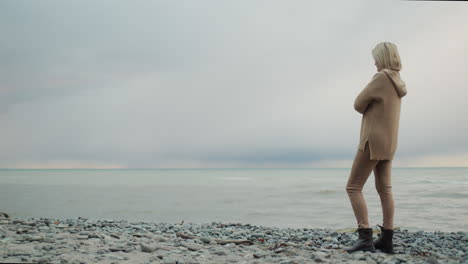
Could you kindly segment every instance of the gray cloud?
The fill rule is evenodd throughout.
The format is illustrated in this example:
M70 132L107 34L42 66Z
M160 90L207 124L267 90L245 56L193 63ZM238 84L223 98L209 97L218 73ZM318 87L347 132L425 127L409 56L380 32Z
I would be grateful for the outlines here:
M467 76L461 72L467 68L464 26L467 21L468 7L454 3L347 1L340 2L316 4L309 1L239 1L233 2L207 1L187 2L143 1L139 2L97 1L1 1L0 6L0 31L5 38L0 42L1 120L3 129L0 133L2 167L21 166L77 161L91 166L104 164L133 167L198 166L261 166L265 165L300 166L353 159L358 142L360 116L353 108L354 98L367 83L375 71L370 51L379 41L392 41L399 46L403 64L402 76L408 86L408 95L403 101L398 156L403 164L412 164L409 160L427 155L464 155L468 145L467 107L463 101L468 95L466 88Z

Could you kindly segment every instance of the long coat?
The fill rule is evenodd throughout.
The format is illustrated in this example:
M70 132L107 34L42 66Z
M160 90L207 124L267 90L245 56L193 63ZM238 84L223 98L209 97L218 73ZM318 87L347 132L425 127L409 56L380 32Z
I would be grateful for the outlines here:
M356 98L354 104L355 110L362 114L362 118L360 134L359 150L363 152L367 141L368 142L370 151L370 160L393 160L398 144L398 135L401 105L401 98L407 94L406 85L400 78L399 72L389 69L383 69L372 77L372 79Z

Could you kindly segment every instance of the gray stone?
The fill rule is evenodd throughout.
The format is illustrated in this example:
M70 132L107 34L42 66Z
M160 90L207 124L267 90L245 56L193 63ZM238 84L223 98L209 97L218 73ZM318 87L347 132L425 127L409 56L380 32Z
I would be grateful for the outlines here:
M426 259L425 263L432 264L439 264L438 260L433 256L430 256L430 257Z
M14 224L23 224L24 222L24 220L20 219L15 219L11 222Z
M257 233L253 233L251 236L256 238L260 238L264 237L264 234L259 232L255 232Z
M200 250L200 247L198 246L193 243L191 243L181 242L180 245L192 251L196 251Z
M315 257L313 258L314 262L319 263L325 262L326 261L322 258L318 257Z
M109 250L113 252L123 251L124 252L129 252L133 251L129 248L124 246L112 246L114 247L109 247Z
M30 235L32 236L28 236L27 235L26 240L31 241L42 241L44 238L42 236L36 235Z
M108 251L104 249L100 249L95 253L102 255L100 254L104 254L108 253Z
M32 226L36 226L36 222L32 221L30 221L22 223L25 225Z
M69 235L65 233L59 233L61 234L57 234L55 237L56 240L63 240L69 237Z
M165 237L161 237L161 236L157 238L157 241L160 242L166 242L169 240Z
M215 252L214 250L214 254L221 256L227 255L225 251L223 250L216 250Z
M364 253L360 252L356 252L356 253L351 254L351 257L356 260L366 260L366 255L365 257Z
M287 246L296 247L298 246L298 244L291 241L289 241L285 243Z
M29 231L27 229L19 228L16 230L16 234L28 233L27 232Z
M139 245L140 243L141 250L142 252L151 253L157 250L158 249L157 246L145 244L145 243L140 242Z
M89 233L88 236L89 239L94 238L104 239L105 238L101 235L96 233Z
M205 243L209 244L212 240L208 238L204 237L201 237L200 240Z
M55 239L49 237L45 237L43 241L45 243L54 243L55 241Z
M463 256L461 260L460 259L460 264L464 264L468 263L468 254L465 254L467 255Z
M108 254L104 256L106 256L106 257L117 260L124 260L124 257L122 256Z
M286 249L286 248L281 247L274 250L275 253L280 253L287 250Z
M36 262L40 264L43 263L50 263L50 259L47 257L43 257L36 259Z
M327 255L327 253L321 252L320 251L312 253L312 259L316 262L325 262L325 259Z
M373 259L370 257L366 257L366 260L367 264L377 264L377 262Z
M385 264L395 264L399 261L397 260L392 256L389 256L387 257L380 263Z
M38 227L38 230L44 232L46 232L50 230L51 229L47 226L42 226Z
M48 251L54 250L56 248L52 245L44 245L40 248L43 250Z

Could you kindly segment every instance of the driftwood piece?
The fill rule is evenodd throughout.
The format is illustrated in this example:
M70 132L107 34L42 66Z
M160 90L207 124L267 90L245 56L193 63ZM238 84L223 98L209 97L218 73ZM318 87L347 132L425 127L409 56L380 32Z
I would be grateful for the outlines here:
M237 245L242 244L248 245L252 245L253 243L253 241L247 240L228 240L218 239L214 239L215 242L222 245L230 243L233 243ZM179 237L186 239L194 239L198 238L197 236L189 235L184 233L178 232L175 234Z

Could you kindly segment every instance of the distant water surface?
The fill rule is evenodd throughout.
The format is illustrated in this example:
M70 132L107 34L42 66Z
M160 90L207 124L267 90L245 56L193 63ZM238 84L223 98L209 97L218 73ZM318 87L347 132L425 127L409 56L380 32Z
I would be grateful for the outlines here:
M17 217L75 218L79 216L91 219L122 219L130 221L167 222L210 222L215 221L248 223L257 225L298 228L347 228L356 226L355 219L344 187L351 169L108 169L87 170L79 169L30 170L16 169L0 169L0 210ZM396 210L395 215L395 226L410 230L443 231L468 231L468 168L394 168L391 173ZM370 225L382 224L380 200L374 186L374 176L372 173L363 191L369 208Z

